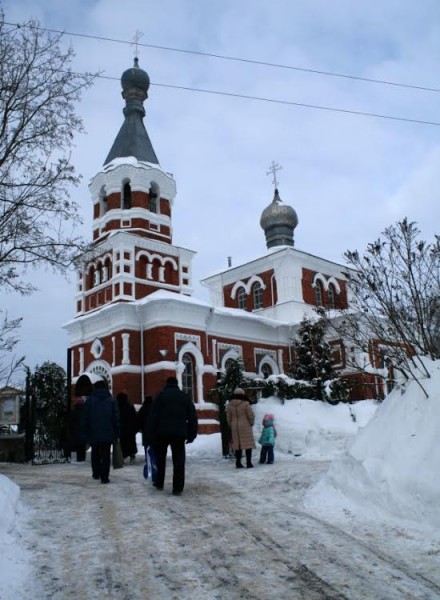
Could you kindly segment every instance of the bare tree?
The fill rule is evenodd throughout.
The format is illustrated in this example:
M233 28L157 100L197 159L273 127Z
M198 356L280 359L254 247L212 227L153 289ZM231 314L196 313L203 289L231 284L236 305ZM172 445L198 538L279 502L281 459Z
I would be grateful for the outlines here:
M440 236L435 236L435 242L428 243L419 239L420 232L416 224L405 219L384 230L383 237L368 245L363 257L358 251L347 251L344 255L350 267L347 276L351 308L343 316L329 322L339 335L370 356L373 364L379 359L420 382L420 371L429 376L418 356L428 356L433 359L440 359ZM354 361L351 366L361 369L366 367Z
M84 249L85 244L76 231L77 224L81 222L77 203L70 198L70 190L80 181L71 162L70 154L75 134L83 131L82 121L75 112L75 108L84 90L92 83L93 75L72 72L73 49L62 47L62 34L50 34L41 29L35 20L15 27L5 21L5 14L0 11L0 288L13 290L23 294L30 292L35 288L22 277L25 266L48 266L56 270L64 271Z
M1 310L0 311L0 381L3 385L7 385L16 371L20 368L24 361L24 357L13 356L12 354L18 341L18 331L21 323L21 319L9 319L7 313Z

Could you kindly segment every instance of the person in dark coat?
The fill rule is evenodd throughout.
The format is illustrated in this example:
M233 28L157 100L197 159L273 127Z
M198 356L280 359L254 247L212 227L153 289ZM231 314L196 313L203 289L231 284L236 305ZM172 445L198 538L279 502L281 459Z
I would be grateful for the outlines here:
M86 455L86 444L82 438L81 429L82 416L85 400L83 396L75 397L72 410L69 413L69 448L70 452L76 452L76 458L77 462L81 462L85 461Z
M185 443L192 443L198 434L198 424L197 415L194 404L190 398L179 389L176 377L169 377L166 381L166 385L156 397L151 408L148 429L155 453L157 462L157 475L156 488L161 491L164 485L167 449L171 447L173 466L173 484L172 493L179 496L184 489L185 475Z
M128 457L130 457L130 463L134 464L137 451L136 437L137 429L137 417L136 410L131 402L130 402L126 393L119 393L116 398L118 404L120 419L120 440L121 448L124 460Z
M153 401L153 397L149 395L146 395L143 403L137 414L138 424L138 429L142 434L142 443L144 447L145 456L144 471L144 478L147 479L151 471L151 479L154 486L157 482L157 462L150 438L149 425L149 419Z
M109 483L110 461L110 454L111 446L117 439L119 435L119 411L117 405L109 391L105 381L101 380L95 383L93 392L86 400L83 411L82 418L82 435L84 440L91 445L91 457L92 475L94 479L100 479L103 484Z

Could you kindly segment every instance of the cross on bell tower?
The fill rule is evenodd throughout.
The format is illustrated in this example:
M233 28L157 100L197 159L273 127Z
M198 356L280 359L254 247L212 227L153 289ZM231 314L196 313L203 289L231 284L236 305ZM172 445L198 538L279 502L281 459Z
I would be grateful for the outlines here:
M137 29L133 37L133 42L131 42L131 44L134 48L134 58L137 59L139 58L139 43L140 39L144 36L144 33L138 30Z

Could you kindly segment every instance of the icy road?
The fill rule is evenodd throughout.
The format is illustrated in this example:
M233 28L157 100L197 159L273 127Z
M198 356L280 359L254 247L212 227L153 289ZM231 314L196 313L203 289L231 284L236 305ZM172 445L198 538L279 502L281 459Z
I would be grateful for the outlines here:
M19 511L17 527L21 543L30 551L31 575L20 594L21 600L187 600L267 600L370 599L385 600L440 599L439 551L420 537L389 523L371 524L348 513L346 520L332 523L306 512L301 501L305 492L328 467L328 463L298 459L281 460L272 465L256 465L254 469L235 469L232 460L188 458L186 489L181 497L171 496L171 467L168 463L165 491L158 491L142 479L142 461L138 458L139 463L111 473L111 484L104 486L92 479L89 463L39 466L4 464L1 471L20 486L23 509Z

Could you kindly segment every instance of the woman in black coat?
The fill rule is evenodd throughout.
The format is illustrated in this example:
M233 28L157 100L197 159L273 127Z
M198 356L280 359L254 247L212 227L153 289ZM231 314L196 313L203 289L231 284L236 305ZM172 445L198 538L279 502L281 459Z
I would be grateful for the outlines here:
M145 449L151 445L149 437L149 416L153 400L153 396L145 396L144 402L139 410L137 414L138 427L138 431L142 432L142 443Z
M137 452L136 436L137 430L137 419L136 410L129 400L126 393L119 393L116 398L118 403L120 420L120 441L123 458L130 457L130 463L134 463Z

